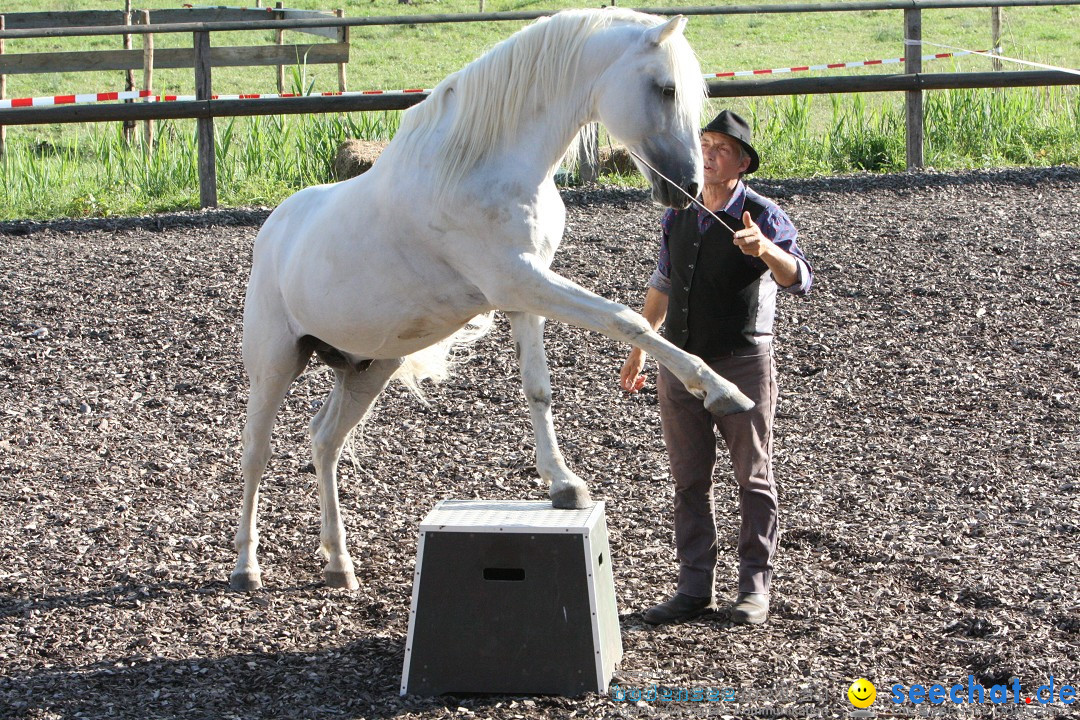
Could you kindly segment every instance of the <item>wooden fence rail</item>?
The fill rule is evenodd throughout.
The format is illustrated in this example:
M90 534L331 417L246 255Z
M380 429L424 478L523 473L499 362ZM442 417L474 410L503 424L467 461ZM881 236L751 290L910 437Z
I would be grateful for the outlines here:
M0 75L70 72L128 70L144 70L144 51L140 49L112 50L10 54L0 55ZM335 44L247 46L231 46L213 47L210 51L210 63L215 67L256 66L287 66L301 64L335 64L347 62L349 57L348 48ZM195 52L190 48L166 48L156 50L154 57L154 69L194 68Z

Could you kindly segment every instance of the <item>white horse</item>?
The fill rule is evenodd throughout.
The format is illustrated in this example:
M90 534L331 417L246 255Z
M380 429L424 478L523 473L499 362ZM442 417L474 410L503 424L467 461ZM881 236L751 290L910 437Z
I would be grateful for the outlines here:
M338 503L335 469L347 437L394 374L417 374L408 357L451 338L477 316L499 309L509 316L536 440L537 467L555 508L581 508L591 502L585 483L566 466L556 441L550 408L551 392L542 334L545 317L586 328L639 347L670 369L712 411L719 414L748 410L753 403L699 360L664 341L635 311L593 294L548 269L564 230L565 210L552 176L579 129L596 121L654 168L695 197L703 179L698 127L705 92L700 67L682 32L686 21L614 9L562 12L526 27L438 85L428 98L405 114L397 135L368 173L344 182L303 189L273 211L256 239L244 313L243 358L250 381L243 454L244 498L231 585L239 590L261 587L255 516L259 483L269 458L272 424L288 388L315 351L334 369L335 387L309 426L321 507L321 541L327 586L357 587ZM656 201L679 209L689 204L685 194L644 166Z

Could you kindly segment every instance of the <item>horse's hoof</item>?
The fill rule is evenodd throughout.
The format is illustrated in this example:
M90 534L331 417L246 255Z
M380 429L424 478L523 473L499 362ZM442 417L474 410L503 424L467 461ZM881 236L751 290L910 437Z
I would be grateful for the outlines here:
M742 393L736 390L732 392L726 393L717 393L711 398L706 398L705 406L708 411L715 415L722 416L749 411L755 407L755 403Z
M230 589L236 591L254 591L262 588L261 576L259 573L241 572L235 572L230 575Z
M587 489L583 484L578 485L571 485L559 491L553 491L550 495L553 508L558 509L581 509L593 506L591 498Z
M336 571L324 570L324 582L327 587L354 590L358 589L359 586L353 571Z

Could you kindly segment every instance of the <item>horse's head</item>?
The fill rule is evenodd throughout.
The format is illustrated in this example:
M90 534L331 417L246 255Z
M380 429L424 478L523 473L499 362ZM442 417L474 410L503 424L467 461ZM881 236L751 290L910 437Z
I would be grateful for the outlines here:
M612 135L630 149L641 172L651 182L653 199L669 207L684 208L690 203L688 196L671 185L661 174L695 198L702 186L703 175L699 128L705 88L700 66L683 33L687 18L679 16L664 23L642 29L634 40L626 45L598 83L597 110L600 119Z

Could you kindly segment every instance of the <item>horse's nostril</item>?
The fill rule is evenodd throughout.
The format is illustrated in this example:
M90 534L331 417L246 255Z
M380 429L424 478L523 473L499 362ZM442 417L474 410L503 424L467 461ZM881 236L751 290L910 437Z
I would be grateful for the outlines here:
M685 188L688 194L696 198L699 188L698 184L695 182L689 182Z

